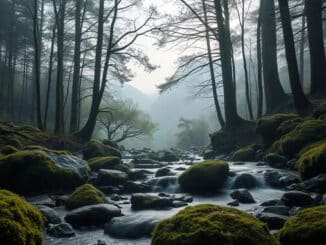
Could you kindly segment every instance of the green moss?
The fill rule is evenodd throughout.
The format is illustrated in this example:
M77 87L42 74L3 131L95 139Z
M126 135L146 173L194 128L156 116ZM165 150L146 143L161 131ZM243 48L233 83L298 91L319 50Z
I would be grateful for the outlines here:
M16 152L19 150L15 147L10 145L8 145L1 148L1 153L3 153L4 155L8 155Z
M303 119L301 118L295 118L285 121L282 123L280 125L276 130L277 138L279 138L286 134L290 132L294 129L301 123L303 122Z
M89 165L92 171L97 171L100 169L108 169L117 170L125 172L129 172L129 168L127 166L123 165L120 158L118 157L112 156L114 157L98 157L88 160Z
M197 205L199 206L187 207L171 218L161 221L155 226L152 237L151 245L197 245L206 244L235 245L275 245L279 244L275 238L269 234L269 230L265 224L256 219L252 216L241 211L233 208L210 205Z
M57 150L50 149L39 145L29 145L24 147L24 150L38 150L50 153L54 153L62 155L73 155L73 154L67 151Z
M115 142L110 140L104 139L102 142L103 144L114 148L117 149L119 149L119 145Z
M253 144L241 148L236 151L232 154L231 159L234 161L255 161L256 159L256 152L258 148L258 146Z
M97 157L112 156L116 156L120 158L121 158L121 154L119 150L110 146L107 146L96 140L91 140L83 149L83 155L85 160L86 160Z
M185 191L192 193L204 194L205 193L216 192L222 187L228 176L229 168L227 162L220 160L208 160L203 162L195 164L190 167L179 176L179 181L181 188Z
M289 219L284 226L280 231L279 236L280 241L282 245L292 245L303 244L320 245L325 244L326 236L326 206L318 206L320 207L309 208L301 211L297 214Z
M266 148L273 144L273 142L280 136L280 132L282 128L283 129L285 125L282 127L278 132L278 129L282 123L283 123L290 120L291 121L295 120L299 118L297 114L276 114L272 115L266 116L258 120L256 128L256 132L262 137L262 142L263 144Z
M308 179L316 176L322 173L326 173L326 143L322 143L319 145L317 145L308 150L300 156L297 162L298 169L302 180Z
M23 138L15 134L11 134L9 135L1 135L0 138L0 148L1 148L8 145L15 147L19 149L23 148Z
M107 200L105 194L88 183L77 188L69 197L66 202L66 208L69 209L73 209L89 205L101 204L102 203L107 203Z
M6 190L0 190L0 244L21 245L42 245L44 242L43 234L42 232L44 224L44 220L43 216L39 210L35 207L25 201L25 200L11 192Z
M224 130L220 130L220 131L214 133L210 135L211 143L213 150L217 153L228 153L232 151L236 146L236 141L235 141L233 136L231 133Z
M18 193L38 193L36 194L47 193L53 191L68 190L81 184L82 180L80 178L74 171L65 169L58 166L47 156L41 153L28 151L22 151L2 157L0 160L0 186Z
M305 147L315 142L325 139L326 135L326 121L320 120L313 120L309 119L311 120L306 120L298 125L297 127L287 134L282 137L277 141L273 144L272 151L276 152L283 155L290 157L295 157L297 153L298 153Z

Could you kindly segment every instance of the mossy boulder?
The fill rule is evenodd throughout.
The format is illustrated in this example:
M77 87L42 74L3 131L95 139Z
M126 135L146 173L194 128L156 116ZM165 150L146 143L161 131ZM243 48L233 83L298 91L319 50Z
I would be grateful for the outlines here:
M80 185L85 181L77 172L63 167L59 165L48 156L39 152L27 151L21 151L0 158L0 186L21 194L37 194L48 193L53 191L68 190Z
M121 154L119 150L110 146L102 144L102 143L96 140L92 140L82 149L84 159L87 160L97 157L114 156L121 158Z
M229 166L226 161L218 160L208 160L203 162L195 164L190 167L179 176L179 182L182 189L187 192L200 194L211 193L217 192L223 185L227 179L229 171Z
M279 239L282 245L288 245L307 244L320 245L325 244L326 238L326 205L306 209L301 211L294 216L288 220L280 231L279 235Z
M266 225L252 216L242 211L233 208L210 205L197 205L199 206L188 207L169 219L164 220L155 225L152 237L151 245L198 245L203 244L240 245L246 244L255 245L276 245L280 243L270 234Z
M275 140L278 139L280 131L277 130L281 124L287 121L297 120L296 119L300 117L296 114L275 114L273 115L265 116L258 120L256 127L256 132L261 136L263 145L266 148L272 145Z
M306 120L299 124L297 127L287 134L283 136L272 145L272 151L279 153L288 157L295 157L297 153L298 153L305 147L315 142L322 140L326 138L326 121L322 120L318 120L310 119L311 120Z
M1 153L5 155L8 155L19 151L16 147L9 145L7 145L1 148Z
M283 137L282 136L287 134L297 127L298 125L304 121L304 119L300 117L296 117L298 118L295 118L287 120L280 124L276 130L276 132L277 138Z
M44 242L43 234L42 232L44 225L44 219L42 213L35 207L30 204L20 197L13 193L9 191L5 190L0 190L0 244L17 245L42 245Z
M115 142L111 140L104 139L103 141L102 139L102 143L105 145L112 147L116 149L119 149L119 145Z
M297 161L297 165L301 179L304 180L314 177L322 173L326 173L326 142L324 142L311 148L302 154Z
M101 169L108 169L117 170L125 172L129 172L129 168L125 165L123 165L121 159L118 157L114 156L112 157L99 157L93 158L88 160L89 165L92 171L97 171Z
M98 204L107 203L107 200L105 194L93 186L89 184L85 184L77 188L68 198L66 202L66 208L70 210L73 209L79 208L85 206Z
M255 161L256 159L256 153L260 146L252 144L241 148L237 150L232 154L231 159L234 161Z
M232 151L236 146L236 141L234 140L234 136L229 132L225 130L220 130L210 135L211 143L214 152L219 153L228 153Z

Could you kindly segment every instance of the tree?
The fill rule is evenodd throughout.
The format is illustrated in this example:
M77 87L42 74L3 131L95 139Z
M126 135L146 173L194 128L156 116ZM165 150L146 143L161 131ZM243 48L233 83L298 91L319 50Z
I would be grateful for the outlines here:
M276 35L275 5L274 0L261 0L261 18L262 44L263 75L264 83L266 106L266 114L273 112L281 103L286 101L287 97L281 85L279 76L278 71L277 56Z
M307 20L308 32L309 48L310 52L311 82L311 94L318 97L326 95L326 62L325 57L324 38L323 34L322 13L322 8L323 0L305 0L305 9Z
M127 139L143 137L152 135L156 128L156 124L151 121L150 116L141 111L137 106L130 101L112 100L114 101L110 101L110 111L100 112L99 115L99 122L100 126L106 130L107 135L107 139L119 143Z
M299 72L295 49L294 40L288 3L288 0L279 0L279 5L282 25L286 55L287 62L288 66L290 81L291 88L293 96L295 108L299 113L304 114L310 109L311 105L304 93L301 85Z

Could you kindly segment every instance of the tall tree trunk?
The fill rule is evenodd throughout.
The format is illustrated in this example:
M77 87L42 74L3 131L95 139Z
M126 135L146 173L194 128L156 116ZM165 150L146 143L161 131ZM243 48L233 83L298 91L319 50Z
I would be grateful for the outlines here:
M263 87L262 68L262 61L261 42L261 6L260 6L258 15L257 26L257 71L258 98L257 113L257 118L258 118L262 117L263 111Z
M295 107L298 113L303 114L309 111L311 105L304 93L302 89L297 61L293 33L291 23L291 19L289 9L288 0L279 0L279 5L282 25L286 55L287 62L288 66L290 81L294 102Z
M205 25L206 40L207 50L209 62L209 67L211 79L212 89L214 101L215 108L218 120L221 127L221 128L225 128L225 123L222 114L218 99L217 89L216 84L216 80L215 75L214 66L211 49L210 38L208 25L208 21L206 5L205 0L202 0L203 11L204 13Z
M220 0L214 0L215 11L216 19L218 25L219 35L219 41L221 61L223 82L224 92L225 120L226 128L230 129L238 127L242 120L237 113L236 101L234 89L234 83L232 73L232 58L230 34L229 25L229 21L228 5L226 0L223 1L223 6L225 19L223 16L223 12L221 2Z
M318 97L325 96L326 94L326 66L325 53L323 32L322 19L322 0L305 0L305 8L307 19L308 33L309 47L310 51L311 77L311 94Z
M33 27L34 52L35 72L35 77L36 101L36 105L37 125L39 129L43 130L42 114L41 105L41 101L40 82L41 78L40 77L41 73L40 64L40 33L38 21L38 0L34 0L34 4Z
M279 79L277 59L276 36L275 9L275 4L274 0L261 0L261 17L262 39L262 50L263 68L263 72L265 92L266 108L266 112L269 113L273 112L282 102L286 101L287 97L283 89Z
M304 89L304 76L305 78L304 69L304 51L305 47L306 33L306 18L305 14L302 15L301 24L301 32L300 49L300 55L299 53L300 59L300 73L301 81L303 89ZM304 0L303 0L301 1L306 1Z
M80 0L76 0L75 3L75 41L74 56L73 81L72 86L71 105L70 126L70 133L72 133L76 131L78 127L78 95L80 88L79 86L80 82L80 63L81 47L80 49L81 41L81 37L82 33L81 26L81 11L82 3Z

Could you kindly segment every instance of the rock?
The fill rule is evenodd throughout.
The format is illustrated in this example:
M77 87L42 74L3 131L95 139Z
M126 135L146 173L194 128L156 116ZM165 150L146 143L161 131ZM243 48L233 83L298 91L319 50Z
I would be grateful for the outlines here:
M225 130L220 130L210 135L210 137L212 148L216 154L227 153L231 152L236 146L236 141L234 136L229 132Z
M127 165L123 164L122 163L120 158L115 156L111 157L96 157L88 160L89 165L92 171L97 171L101 169L106 169L122 171L122 172L129 173L130 169Z
M156 167L160 166L160 163L157 161L152 159L144 158L136 158L131 162L135 165L155 165Z
M169 151L160 151L159 153L158 151L158 156L157 160L163 162L175 162L180 160L173 152Z
M55 237L59 238L63 238L75 236L75 232L74 232L72 227L68 224L66 223L63 223L59 224L51 226L46 230L49 235Z
M86 182L89 169L87 163L82 160L70 155L59 155L58 153L44 152L34 150L32 151L21 151L0 158L0 185L2 188L9 189L20 194L39 194L70 190Z
M142 180L147 178L149 174L153 173L147 170L143 170L133 169L135 170L131 170L128 175L129 179L134 181L138 180Z
M286 206L282 205L273 205L275 206L271 206L263 207L261 210L261 212L267 213L271 213L285 216L289 216L290 208Z
M85 184L85 185L78 187L68 198L66 202L66 208L69 210L79 208L85 206L98 204L107 203L107 200L105 194L93 186L89 184Z
M285 205L290 207L295 206L303 207L312 205L314 202L314 201L311 196L307 193L299 191L289 191L284 193L281 199L285 204Z
M254 188L258 186L258 182L254 176L250 174L246 173L240 174L242 175L237 176L233 184L233 188L237 189L242 188L250 189Z
M299 190L311 192L316 192L322 194L326 192L326 174L321 174L317 176L297 184L292 184L289 188L289 189L294 190Z
M179 171L183 171L187 169L188 168L182 167L177 167L179 168L175 168L174 170Z
M282 200L276 199L272 199L274 200L269 200L264 202L259 205L261 206L275 206L284 205L284 202Z
M6 245L4 244L13 245L20 244L25 245L26 244L40 245L44 244L43 230L44 224L44 219L42 214L37 207L30 204L22 198L15 194L9 191L5 190L0 190L0 243Z
M268 154L262 159L266 162L272 166L276 167L285 168L286 166L287 160L288 162L287 158L279 154L275 153L271 153L269 154Z
M239 206L239 204L240 206L239 201L235 200L236 201L232 201L228 203L227 204L227 205L232 206Z
M179 194L175 194L170 197L175 201L181 201L189 203L193 202L193 197L187 195Z
M176 174L174 173L168 168L160 168L162 169L158 169L155 175L155 177L160 177L169 176L173 176Z
M76 209L75 209L67 214L64 219L68 223L77 228L87 226L99 226L103 225L108 222L114 217L122 216L121 215L121 210L115 206L110 204L98 204L96 205L92 205L83 207Z
M286 187L291 185L292 184L300 182L300 181L298 177L298 176L292 174L288 174L286 175L285 175L279 178L279 181L280 185Z
M146 184L140 183L129 181L127 181L124 185L123 189L122 190L123 193L142 193L149 192L151 190L150 186Z
M277 229L277 230L283 227L284 224L288 218L287 216L277 214L273 213L263 212L264 213L259 213L256 217L260 220L268 225L269 229Z
M186 206L189 204L187 202L181 201L173 201L172 203L173 207L177 208Z
M207 150L205 150L203 154L204 161L205 160L214 159L216 155L214 151L209 149Z
M96 244L93 245L109 245L105 242L107 241L102 240L98 240Z
M102 142L104 145L112 147L116 149L119 149L119 145L115 142L111 140L105 139L103 140L102 141Z
M100 169L98 173L98 177L96 181L97 185L111 185L116 186L122 184L123 184L127 181L128 177L128 175L124 172L123 172L116 170Z
M105 225L104 230L105 233L111 236L121 238L128 238L133 239L143 237L150 237L155 225L159 221L158 217L149 216L141 214L142 215L136 214L121 217L113 218L110 222Z
M229 166L225 161L219 160L208 160L203 162L195 164L190 167L179 176L179 182L182 189L187 192L199 194L203 194L211 192L217 192L224 184L228 177L229 170Z
M189 245L208 244L254 244L277 245L278 241L270 234L265 224L255 218L249 214L234 208L210 205L199 205L195 206L187 207L174 216L158 223L153 231L151 245L172 244L185 244Z
M268 170L263 173L264 178L265 182L272 187L277 188L283 187L280 181L280 179L282 176L278 171L270 170Z
M259 146L255 145L249 145L244 147L243 147L237 150L232 154L231 159L231 160L236 161L255 161L256 159L256 153L259 148Z
M117 201L116 202L121 200L121 197L117 194L113 194L110 199L113 201Z
M164 209L173 207L172 199L168 198L150 195L137 193L132 195L130 201L131 199L131 204L133 209L137 210L152 209Z
M176 193L179 189L179 184L178 177L174 176L164 176L166 177L161 177L153 178L145 182L146 185L150 187L151 187L152 190L156 192L163 192Z
M234 191L229 195L233 198L241 203L255 203L255 201L253 197L250 192L246 189L239 189Z
M59 224L61 223L61 219L58 213L53 209L47 206L43 205L37 205L38 208L42 213L46 219L46 224Z
M287 220L283 227L279 233L279 238L282 245L302 244L306 244L321 245L325 243L326 237L326 206L319 206L317 207L305 209L301 211L294 216Z
M87 160L92 159L90 158L100 157L115 156L121 158L121 154L119 150L113 147L106 145L105 145L100 142L96 140L92 140L87 144L86 144L84 148L82 150L84 159Z

